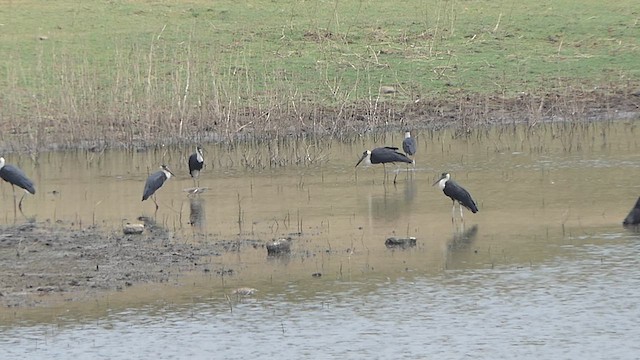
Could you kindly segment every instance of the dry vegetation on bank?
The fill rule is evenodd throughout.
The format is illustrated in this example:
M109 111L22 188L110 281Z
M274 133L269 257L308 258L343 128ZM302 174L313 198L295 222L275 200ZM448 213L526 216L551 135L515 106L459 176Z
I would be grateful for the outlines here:
M166 143L219 141L231 143L240 139L307 135L337 138L370 130L448 126L468 127L486 124L628 117L639 110L640 78L636 60L640 44L639 15L633 0L610 3L595 1L520 4L512 1L459 2L448 0L418 0L395 2L220 1L163 2L31 1L5 2L0 7L4 34L0 42L3 61L0 149L32 153L49 149L72 148L138 147Z

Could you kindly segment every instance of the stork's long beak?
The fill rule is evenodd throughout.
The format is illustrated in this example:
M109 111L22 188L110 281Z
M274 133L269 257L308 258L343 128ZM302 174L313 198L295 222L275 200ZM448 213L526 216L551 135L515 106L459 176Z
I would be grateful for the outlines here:
M364 152L363 154L355 166L356 167L366 158L367 154L367 152Z
M440 182L438 181L440 181L445 178L445 176L441 176L438 180L433 183L432 186L434 186Z
M176 176L175 175L168 167L168 166L165 165L164 169L169 172L172 176Z

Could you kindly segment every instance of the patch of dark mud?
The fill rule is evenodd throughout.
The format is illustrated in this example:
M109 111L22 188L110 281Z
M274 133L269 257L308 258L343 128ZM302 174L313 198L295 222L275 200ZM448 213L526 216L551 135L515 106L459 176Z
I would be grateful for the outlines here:
M79 229L71 224L59 223L32 223L0 227L0 307L23 307L46 306L51 298L45 295L62 294L66 301L82 300L102 291L118 290L137 283L164 282L173 280L190 271L219 272L211 263L211 258L227 251L228 241L203 241L189 242L174 238L172 233L146 220L146 229L144 235L126 235L121 232L108 232L95 227ZM249 246L256 247L255 241L249 241ZM241 247L242 240L232 242ZM223 269L226 276L232 269Z

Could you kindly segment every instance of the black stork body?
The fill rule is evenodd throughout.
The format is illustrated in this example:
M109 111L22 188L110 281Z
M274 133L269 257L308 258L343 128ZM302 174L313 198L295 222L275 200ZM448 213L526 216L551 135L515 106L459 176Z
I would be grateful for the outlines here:
M458 201L460 208L460 215L463 222L464 220L462 206L465 207L473 213L479 212L476 204L467 190L462 187L452 180L449 173L443 173L438 181L436 181L433 185L438 184L439 188L443 191L445 195L452 199L453 204L452 211L452 221L454 220L455 208L455 202Z
M163 164L157 172L153 173L147 178L142 198L142 201L146 200L154 194L164 183L167 180L173 176L173 174L167 166ZM154 196L152 199L156 206L156 210L158 209L158 205L156 201Z
M367 166L374 164L383 164L383 168L386 163L400 163L398 162L414 164L413 160L409 158L405 155L397 151L399 149L395 147L379 147L372 150L368 150L364 151L361 157L355 166L357 167L362 161ZM394 183L396 182L397 172L394 178ZM385 177L386 175L386 168L385 170Z
M25 174L22 170L17 167L10 164L7 164L4 158L0 156L0 178L12 185L15 200L15 186L17 186L34 195L36 191L34 184ZM19 209L22 210L21 205L25 194L24 193L19 202Z
M403 144L402 142L403 150L408 157L411 157L415 155L417 150L417 147L415 139L411 137L411 135L410 131L406 131L404 137Z
M189 172L191 176L194 180L194 185L196 185L196 181L199 177L200 171L202 170L204 163L203 153L203 149L199 146L197 146L195 152L189 157L188 162Z
M632 209L624 220L623 223L624 226L636 226L640 225L640 198L638 198L638 199L633 209Z
M410 131L406 131L404 137L403 143L402 144L403 150L407 156L413 160L413 164L415 165L415 156L417 149L417 145L415 139L411 137L411 133ZM407 171L409 170L407 164Z

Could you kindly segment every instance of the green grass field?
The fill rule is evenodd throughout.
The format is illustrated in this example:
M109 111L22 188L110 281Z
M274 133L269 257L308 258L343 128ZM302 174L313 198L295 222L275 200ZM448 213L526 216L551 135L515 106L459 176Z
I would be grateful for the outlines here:
M361 118L372 128L394 117L417 99L457 104L469 97L511 99L526 93L545 97L550 94L571 95L606 87L610 92L631 91L640 84L640 8L635 0L603 1L543 1L539 2L415 0L385 1L203 1L142 1L0 0L0 38L2 103L0 109L0 147L44 147L54 142L61 146L74 146L84 141L126 145L175 139L182 141L202 140L201 135L230 140L241 130L255 134L306 129L331 135L336 127L347 132L349 119ZM380 95L381 86L394 87L392 94Z

